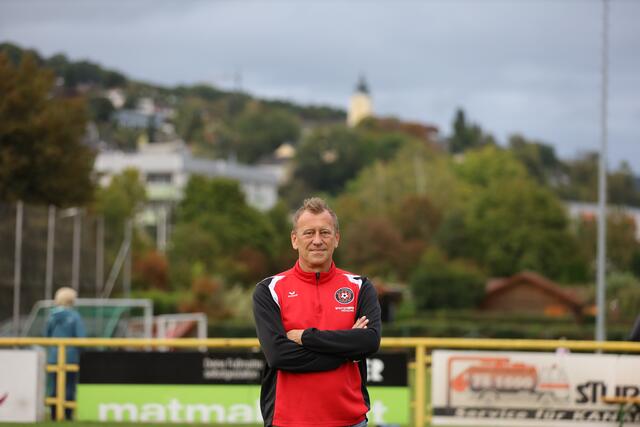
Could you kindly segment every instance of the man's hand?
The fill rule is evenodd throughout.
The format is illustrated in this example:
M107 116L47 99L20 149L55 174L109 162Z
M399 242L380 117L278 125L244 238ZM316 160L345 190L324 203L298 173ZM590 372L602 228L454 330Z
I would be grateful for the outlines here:
M359 318L358 318L352 327L352 329L363 329L367 328L366 324L367 325L369 321L370 320L365 317L367 316L363 316Z
M304 331L303 329L294 329L287 332L287 338L292 341L296 342L298 345L302 345L302 335Z

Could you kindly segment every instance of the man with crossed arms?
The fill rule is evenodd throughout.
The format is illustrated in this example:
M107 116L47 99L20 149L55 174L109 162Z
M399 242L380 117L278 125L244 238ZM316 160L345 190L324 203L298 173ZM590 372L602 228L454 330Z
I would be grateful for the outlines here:
M337 216L321 198L306 199L294 216L291 240L293 248L298 251L298 260L292 268L262 281L256 287L253 298L253 307L257 333L267 364L262 380L261 408L265 426L288 427L363 427L367 425L366 414L370 407L366 383L367 374L366 357L378 350L381 336L380 308L374 286L369 280L335 267L332 256L340 241L340 236Z

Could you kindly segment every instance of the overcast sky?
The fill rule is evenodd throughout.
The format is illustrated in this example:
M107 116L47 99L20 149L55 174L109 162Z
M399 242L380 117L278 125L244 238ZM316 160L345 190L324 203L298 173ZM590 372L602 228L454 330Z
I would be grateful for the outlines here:
M512 132L553 144L561 158L572 158L582 151L599 149L600 135L602 2L598 0L498 0L344 1L310 0L285 1L107 0L0 0L0 39L33 48L48 56L61 51L74 60L87 59L121 71L134 78L169 85L205 82L231 89L235 73L240 72L242 89L256 95L345 108L360 73L364 73L371 87L375 113L435 124L448 136L455 108L463 107L469 118L504 142ZM609 128L609 166L616 167L626 159L640 175L640 0L611 0L610 9Z

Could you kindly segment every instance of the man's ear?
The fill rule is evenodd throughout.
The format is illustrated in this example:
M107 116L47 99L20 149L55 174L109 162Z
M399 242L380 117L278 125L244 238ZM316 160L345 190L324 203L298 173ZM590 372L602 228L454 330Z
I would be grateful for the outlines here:
M340 237L340 233L338 232L337 231L335 237L336 241L335 244L335 248L338 248Z
M297 250L298 248L297 236L295 232L295 230L294 229L291 233L291 243L294 250Z

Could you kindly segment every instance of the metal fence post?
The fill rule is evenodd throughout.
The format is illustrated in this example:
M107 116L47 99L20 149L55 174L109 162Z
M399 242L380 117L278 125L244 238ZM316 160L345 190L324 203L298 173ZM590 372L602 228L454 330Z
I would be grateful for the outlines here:
M64 421L64 410L66 398L66 348L64 344L58 344L58 352L56 386L56 421Z
M415 395L414 418L416 427L423 427L425 422L425 401L426 397L425 376L426 372L425 367L426 362L425 353L426 347L422 344L418 344L416 347L415 386Z

